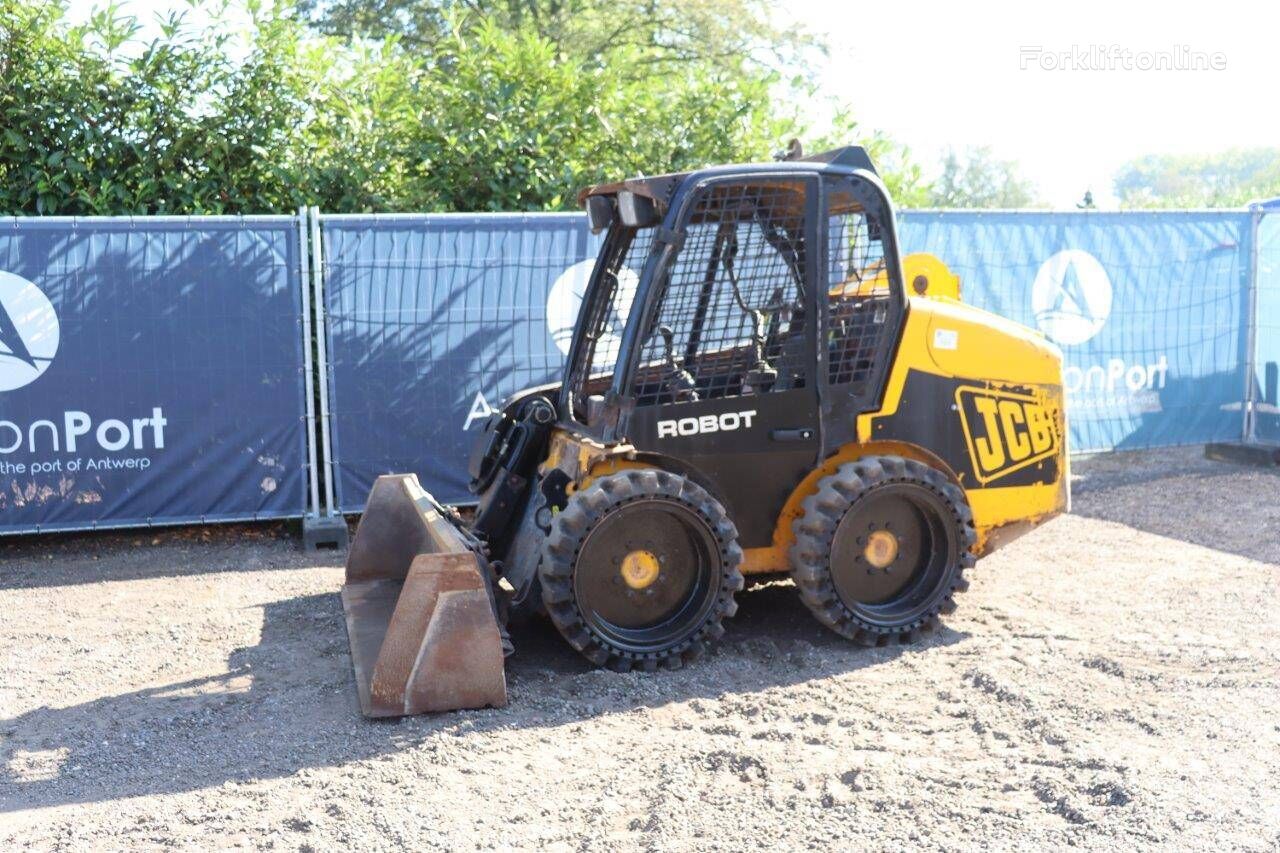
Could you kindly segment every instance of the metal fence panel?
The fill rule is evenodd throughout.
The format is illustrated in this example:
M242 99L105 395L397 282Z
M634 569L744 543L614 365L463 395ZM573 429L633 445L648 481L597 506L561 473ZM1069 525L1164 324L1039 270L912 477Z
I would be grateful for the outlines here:
M518 389L552 380L561 370L581 293L598 245L580 214L491 215L322 216L324 280L335 497L342 512L361 510L374 477L392 471L415 471L429 490L444 501L466 501L466 461L472 439L490 408Z
M962 277L964 301L1043 331L1063 348L1072 451L1112 450L1239 439L1242 420L1250 256L1250 215L1241 211L1189 211L1110 213L913 211L902 215L903 251L929 251L941 257Z
M296 217L37 218L0 220L0 533L301 516L306 486L300 248Z
M1262 214L1258 227L1256 342L1256 368L1254 397L1255 405L1254 431L1257 438L1269 442L1280 442L1280 338L1280 210Z
M558 376L584 282L598 246L580 214L323 217L330 362L329 376L338 505L345 512L361 510L372 479L388 471L413 471L444 501L466 501L466 456L484 413L511 392ZM1249 215L1238 211L1191 211L1151 213L907 211L900 214L903 252L933 251L962 276L965 301L1044 331L1064 348L1073 451L1147 447L1237 438L1242 422L1250 241Z

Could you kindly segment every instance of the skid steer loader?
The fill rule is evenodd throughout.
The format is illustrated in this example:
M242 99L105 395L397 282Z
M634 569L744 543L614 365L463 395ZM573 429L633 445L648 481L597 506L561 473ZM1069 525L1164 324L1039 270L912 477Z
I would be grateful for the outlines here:
M383 477L376 482L350 551L343 597L363 712L375 717L505 704L505 619L509 609L543 610L568 643L594 664L624 671L682 667L721 636L747 574L789 573L804 604L823 625L859 644L908 643L953 610L974 560L1065 509L1069 499L1060 352L1038 333L960 302L959 280L932 256L900 256L891 201L863 148L847 147L805 159L719 167L591 187L579 196L594 232L607 232L583 301L561 383L519 392L489 419L470 461L471 487L479 501L469 523L425 494L412 474Z

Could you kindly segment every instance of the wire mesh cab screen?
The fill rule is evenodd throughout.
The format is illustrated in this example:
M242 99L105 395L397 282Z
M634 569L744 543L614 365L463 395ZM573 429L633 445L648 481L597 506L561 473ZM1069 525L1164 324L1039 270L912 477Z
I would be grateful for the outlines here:
M900 305L900 296L891 285L880 224L861 207L850 179L840 178L828 182L826 219L828 256L825 332L824 337L827 350L827 381L834 385L855 385L854 393L861 393L885 358L889 335L895 327Z
M713 184L699 190L693 200L681 250L663 274L661 305L645 337L631 389L638 406L768 393L805 387L808 382L803 287L806 256L804 212L807 183L803 180L773 179Z

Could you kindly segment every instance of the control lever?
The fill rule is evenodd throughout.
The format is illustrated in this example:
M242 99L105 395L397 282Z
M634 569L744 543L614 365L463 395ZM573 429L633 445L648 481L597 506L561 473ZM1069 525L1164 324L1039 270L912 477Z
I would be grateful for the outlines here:
M675 402L695 401L699 400L695 380L674 357L674 333L670 327L663 325L658 327L657 332L662 338L663 344L665 368L663 378L664 385L671 391Z

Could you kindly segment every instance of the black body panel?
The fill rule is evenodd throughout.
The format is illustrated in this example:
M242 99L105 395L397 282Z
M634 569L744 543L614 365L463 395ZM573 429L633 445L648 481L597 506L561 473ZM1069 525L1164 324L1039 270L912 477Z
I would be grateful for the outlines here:
M897 410L893 414L872 419L872 439L908 442L927 449L943 460L955 473L964 489L976 489L1054 483L1059 477L1058 454L1054 453L1008 473L991 476L977 470L977 464L969 446L959 407L955 403L958 389L965 387L993 387L993 394L1030 394L1032 389L1001 386L996 389L988 383L976 380L943 376L909 369ZM949 417L938 418L939 411L950 413Z
M776 520L792 490L817 464L818 442L816 396L811 388L788 391L636 408L631 420L631 442L641 451L652 451L685 462L710 482L738 529L742 547L762 547L770 545Z

